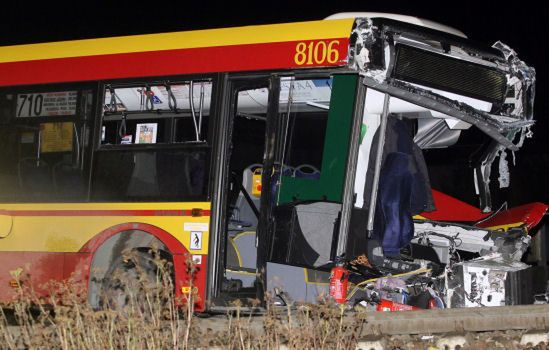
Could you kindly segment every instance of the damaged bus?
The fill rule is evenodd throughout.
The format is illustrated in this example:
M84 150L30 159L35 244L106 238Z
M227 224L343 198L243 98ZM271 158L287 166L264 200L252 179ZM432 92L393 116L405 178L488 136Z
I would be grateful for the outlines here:
M197 312L222 312L235 300L257 299L282 305L298 301L312 302L330 293L340 302L375 304L378 308L491 306L531 302L531 295L514 295L507 284L527 279L528 266L520 261L548 207L540 202L509 209L492 202L498 168L500 185L509 185L506 155L519 150L532 127L535 72L506 45L479 46L456 29L413 17L373 13L346 13L320 21L0 47L0 295L6 300L18 293L11 272L24 267L29 275L27 282L40 292L44 281L72 278L86 283L90 304L99 307L98 295L112 287L109 278L116 269L130 274L135 265L123 257L130 251L146 261L153 246L172 264L176 297L193 293ZM428 292L424 304L417 303Z

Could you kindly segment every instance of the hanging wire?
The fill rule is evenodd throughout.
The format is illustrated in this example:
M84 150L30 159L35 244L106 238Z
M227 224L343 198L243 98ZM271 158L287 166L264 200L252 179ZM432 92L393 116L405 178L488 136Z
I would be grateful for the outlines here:
M363 289L363 286L375 281L378 280L386 278L392 278L421 274L431 272L432 270L428 268L421 268L416 270L398 274L394 275L383 276L374 278L368 279L359 283L355 285L353 289L348 295L346 299L346 300L350 300L354 295L358 289Z
M498 209L486 217L474 223L473 226L476 226L482 223L491 219L501 212L502 210L506 210L508 209L508 205L507 202L504 202Z

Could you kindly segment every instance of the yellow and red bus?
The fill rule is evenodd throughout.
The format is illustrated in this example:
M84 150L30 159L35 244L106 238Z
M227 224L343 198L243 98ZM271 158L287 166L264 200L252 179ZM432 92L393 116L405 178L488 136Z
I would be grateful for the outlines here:
M10 272L26 265L32 285L74 277L87 283L91 302L94 306L110 270L120 265L125 251L143 252L154 246L173 262L176 295L188 294L191 285L197 288L197 311L214 311L236 298L259 297L267 290L282 290L294 299L313 300L327 288L328 273L336 257L355 258L370 233L375 231L375 204L384 202L384 145L390 143L391 118L413 125L414 143L425 152L440 152L457 144L461 134L471 134L483 141L484 151L466 181L477 183L481 209L458 210L465 218L439 212L434 220L474 221L490 210L490 169L495 158L508 150L516 151L532 124L534 70L518 59L513 51L501 43L486 48L470 42L462 32L436 23L405 16L365 13L340 15L319 21L81 40L0 47L0 294L5 301L17 293ZM190 258L198 268L192 282L185 269ZM520 217L512 217L516 226L535 225Z

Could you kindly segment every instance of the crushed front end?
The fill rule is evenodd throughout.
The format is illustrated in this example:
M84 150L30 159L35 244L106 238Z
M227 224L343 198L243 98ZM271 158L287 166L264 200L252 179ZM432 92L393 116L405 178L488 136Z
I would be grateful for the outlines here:
M533 302L533 295L517 292L517 285L533 278L529 266L522 261L536 230L549 206L542 203L532 203L513 208L501 206L494 210L490 191L493 165L497 165L499 188L510 186L508 155L514 156L526 139L532 136L535 70L519 59L513 50L499 41L491 47L481 47L462 37L384 18L357 18L351 38L349 66L359 72L367 89L363 125L366 135L359 148L356 174L355 199L347 245L346 257L350 263L352 288L348 298L352 303L377 304L388 300L394 303L425 307L460 307L506 305ZM486 140L471 165L478 205L472 205L431 188L422 154L431 149L446 149L460 142L462 135L478 130Z

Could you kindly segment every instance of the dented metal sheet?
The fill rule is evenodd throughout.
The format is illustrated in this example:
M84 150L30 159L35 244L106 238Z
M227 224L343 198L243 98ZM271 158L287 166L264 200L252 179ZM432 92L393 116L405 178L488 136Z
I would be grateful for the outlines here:
M492 46L502 55L489 54L450 42L446 42L444 38L429 37L425 34L419 35L412 30L408 32L404 29L399 30L384 25L382 21L375 21L369 18L357 18L351 38L350 66L360 71L362 75L370 79L365 79L365 83L372 88L379 89L385 86L392 86L438 102L445 102L447 108L461 112L462 117L470 120L486 132L495 132L507 136L506 132L522 130L532 124L532 111L535 86L535 70L519 59L514 51L499 41ZM432 91L436 88L413 90L409 82L401 81L398 85L394 76L395 60L395 44L398 40L403 45L419 47L426 52L440 51L440 56L469 61L471 65L487 66L490 72L496 71L506 77L506 84L505 99L494 104L493 112L488 113L476 110L465 104L452 104L441 95ZM498 138L501 143L512 149L512 145ZM486 70L480 71L488 74ZM492 137L497 136L491 133Z
M475 171L475 179L481 202L481 208L485 213L491 210L489 186L492 164L498 156L499 187L508 187L511 181L506 150L518 151L526 138L532 136L533 108L536 75L534 69L520 60L511 48L499 41L490 48L476 48L461 38L442 34L427 33L412 26L400 24L378 18L357 18L351 38L349 65L365 77L363 81L366 86L402 100L476 126L496 142L484 155ZM490 102L491 108L482 110L471 103L471 97ZM428 148L429 131L421 135L423 145ZM430 74L430 67L438 65L444 69L436 69L436 74ZM471 71L467 77L461 77L467 71ZM438 129L432 133L441 133ZM447 137L455 137L458 133Z

